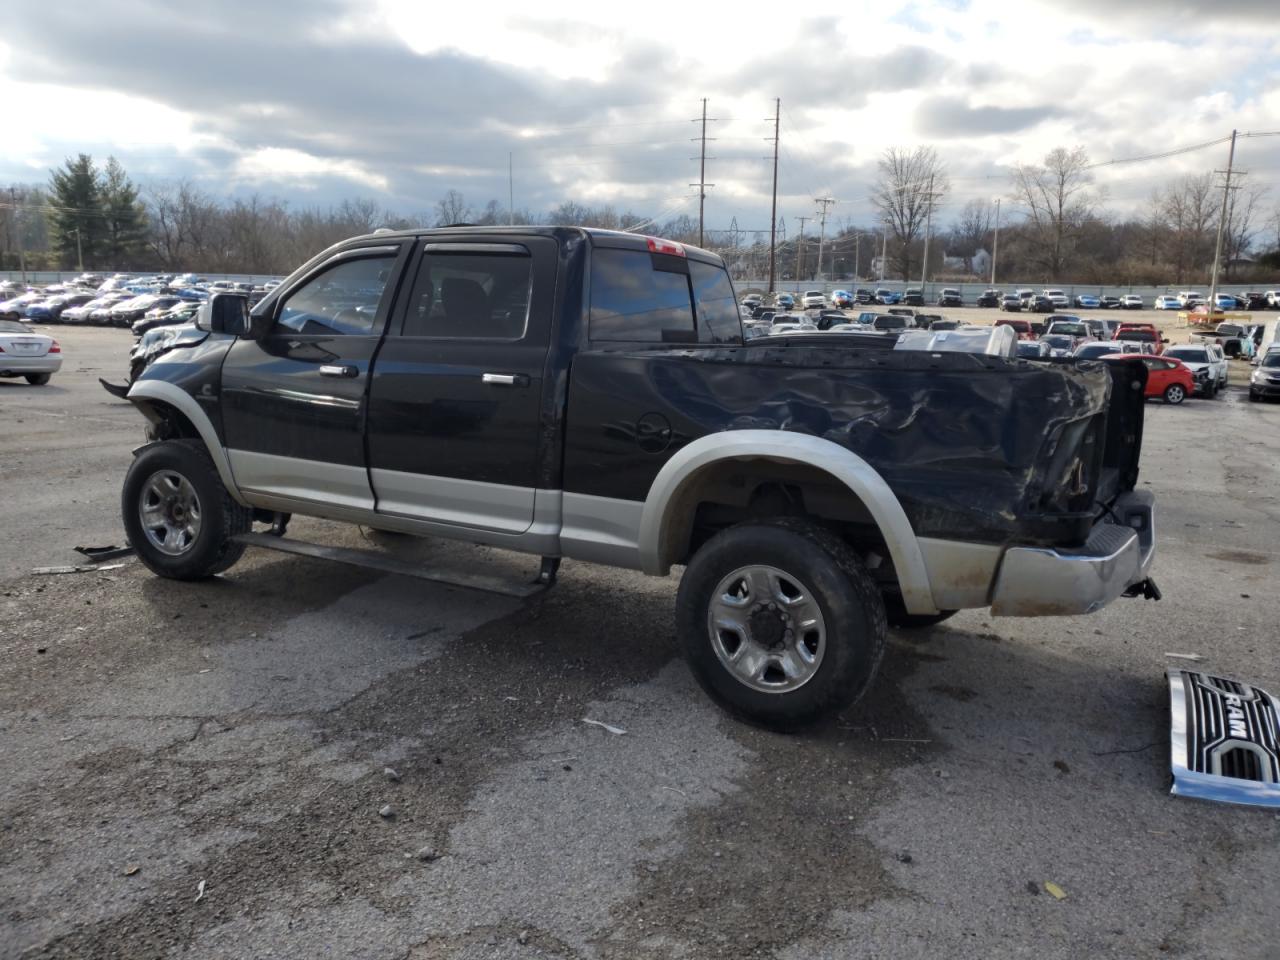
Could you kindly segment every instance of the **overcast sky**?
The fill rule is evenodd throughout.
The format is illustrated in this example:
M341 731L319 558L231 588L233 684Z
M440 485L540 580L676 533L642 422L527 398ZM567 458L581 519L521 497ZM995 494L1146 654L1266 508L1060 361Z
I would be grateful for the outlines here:
M367 196L405 214L428 210L451 187L477 207L492 197L506 206L508 155L513 159L515 205L544 212L566 198L651 214L693 212L700 97L710 98L708 227L768 229L772 98L783 99L779 213L788 219L812 214L814 195L836 197L835 218L870 224L869 188L878 156L886 146L933 145L953 176L952 213L969 198L1007 194L1010 165L1039 160L1052 146L1084 145L1094 160L1142 155L1243 130L1280 130L1280 40L1275 0L1164 3L1141 0L952 0L900 4L768 4L768 16L747 4L426 3L421 0L202 0L195 4L119 0L10 0L0 33L0 102L6 104L0 182L44 182L50 168L76 152L118 156L137 182L189 177L214 195L266 194L303 206ZM1223 147L1163 161L1099 169L1116 209L1137 203L1167 177L1226 166ZM1243 141L1237 163L1280 196L1280 137Z

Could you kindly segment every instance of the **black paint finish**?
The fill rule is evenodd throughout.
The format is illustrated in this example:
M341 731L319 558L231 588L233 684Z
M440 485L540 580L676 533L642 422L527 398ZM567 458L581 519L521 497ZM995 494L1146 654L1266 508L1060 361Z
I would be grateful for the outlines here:
M367 442L370 468L526 487L537 486L540 448L543 436L540 426L544 376L552 330L557 271L557 245L551 238L486 235L485 244L509 242L528 251L533 280L526 331L518 341L398 335L403 324L395 319L377 357L370 392ZM484 383L485 374L515 378L515 384ZM397 314L411 306L406 296Z
M628 500L643 500L658 469L684 443L717 431L751 429L787 430L829 440L867 459L897 494L918 535L992 542L1081 542L1096 516L1094 501L1101 484L1119 492L1119 447L1113 445L1110 469L1103 471L1103 432L1111 396L1109 372L1100 364L1053 365L960 354L933 355L870 349L782 345L676 351L588 351L576 357L571 385L565 460L565 490ZM651 453L644 425L664 417L672 427L671 445ZM1060 483L1080 459L1088 493L1074 494Z
M361 246L398 244L400 252L371 337L285 335L203 344L146 371L206 398L224 354L218 404L202 400L228 446L303 459L642 501L662 465L682 446L709 433L746 429L786 430L826 439L866 459L894 489L918 535L953 539L1067 545L1082 542L1106 501L1135 485L1142 436L1144 368L1082 362L1037 362L968 355L894 352L891 340L871 335L818 335L737 345L591 344L587 339L593 246L648 251L644 237L567 228L454 228L359 238L318 255L254 309L255 328L264 332L281 301L334 257ZM536 262L529 327L519 342L398 337L404 305L396 302L424 242L524 243ZM351 365L355 377L318 377L320 364ZM515 376L514 386L484 384L485 372ZM690 249L689 259L720 267L717 257Z

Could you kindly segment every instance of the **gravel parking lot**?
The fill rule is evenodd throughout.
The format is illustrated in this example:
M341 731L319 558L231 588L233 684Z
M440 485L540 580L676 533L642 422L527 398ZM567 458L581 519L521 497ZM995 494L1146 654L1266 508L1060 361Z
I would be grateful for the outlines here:
M1088 619L1003 620L966 611L935 630L895 635L880 678L865 701L825 731L788 738L737 725L711 707L677 657L671 628L675 581L566 562L555 590L530 603L299 558L254 552L225 575L201 584L160 581L134 561L109 571L33 577L31 567L77 562L72 546L121 543L117 493L143 419L97 386L97 376L122 380L129 336L124 330L53 328L66 363L46 388L0 381L0 530L0 957L730 958L1273 957L1280 871L1280 815L1169 797L1168 725L1167 652L1200 653L1205 668L1279 692L1280 405L1248 403L1242 387L1176 407L1148 404L1142 481L1158 495L1160 603L1124 599ZM533 575L534 558L299 519L295 535L485 571Z

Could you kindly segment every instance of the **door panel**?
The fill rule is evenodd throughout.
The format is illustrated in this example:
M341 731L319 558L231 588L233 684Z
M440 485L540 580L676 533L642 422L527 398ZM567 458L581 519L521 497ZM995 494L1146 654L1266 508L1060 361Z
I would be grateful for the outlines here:
M368 374L385 326L402 263L401 244L344 252L319 267L277 302L274 325L262 340L242 340L233 345L222 367L222 404L226 446L236 482L244 491L372 509L373 495L368 480L363 434Z
M542 392L555 292L556 245L548 238L486 236L483 242L426 243L420 247L410 273L414 279L379 353L370 387L367 445L371 478L379 512L506 532L520 532L532 525L539 445Z

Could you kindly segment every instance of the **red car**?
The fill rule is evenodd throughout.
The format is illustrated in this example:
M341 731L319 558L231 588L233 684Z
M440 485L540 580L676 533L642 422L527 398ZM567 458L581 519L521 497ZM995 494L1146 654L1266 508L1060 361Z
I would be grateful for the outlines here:
M1001 319L996 321L995 326L1008 326L1014 329L1019 340L1032 340L1036 339L1034 331L1032 329L1030 321L1018 319Z
M1153 323L1120 323L1111 339L1153 343L1156 355L1162 354L1164 350L1164 344L1168 342Z
M1140 360L1147 367L1148 375L1144 396L1148 398L1159 397L1169 404L1179 404L1195 391L1195 378L1190 368L1177 359L1141 354L1110 354L1100 358L1109 362Z

